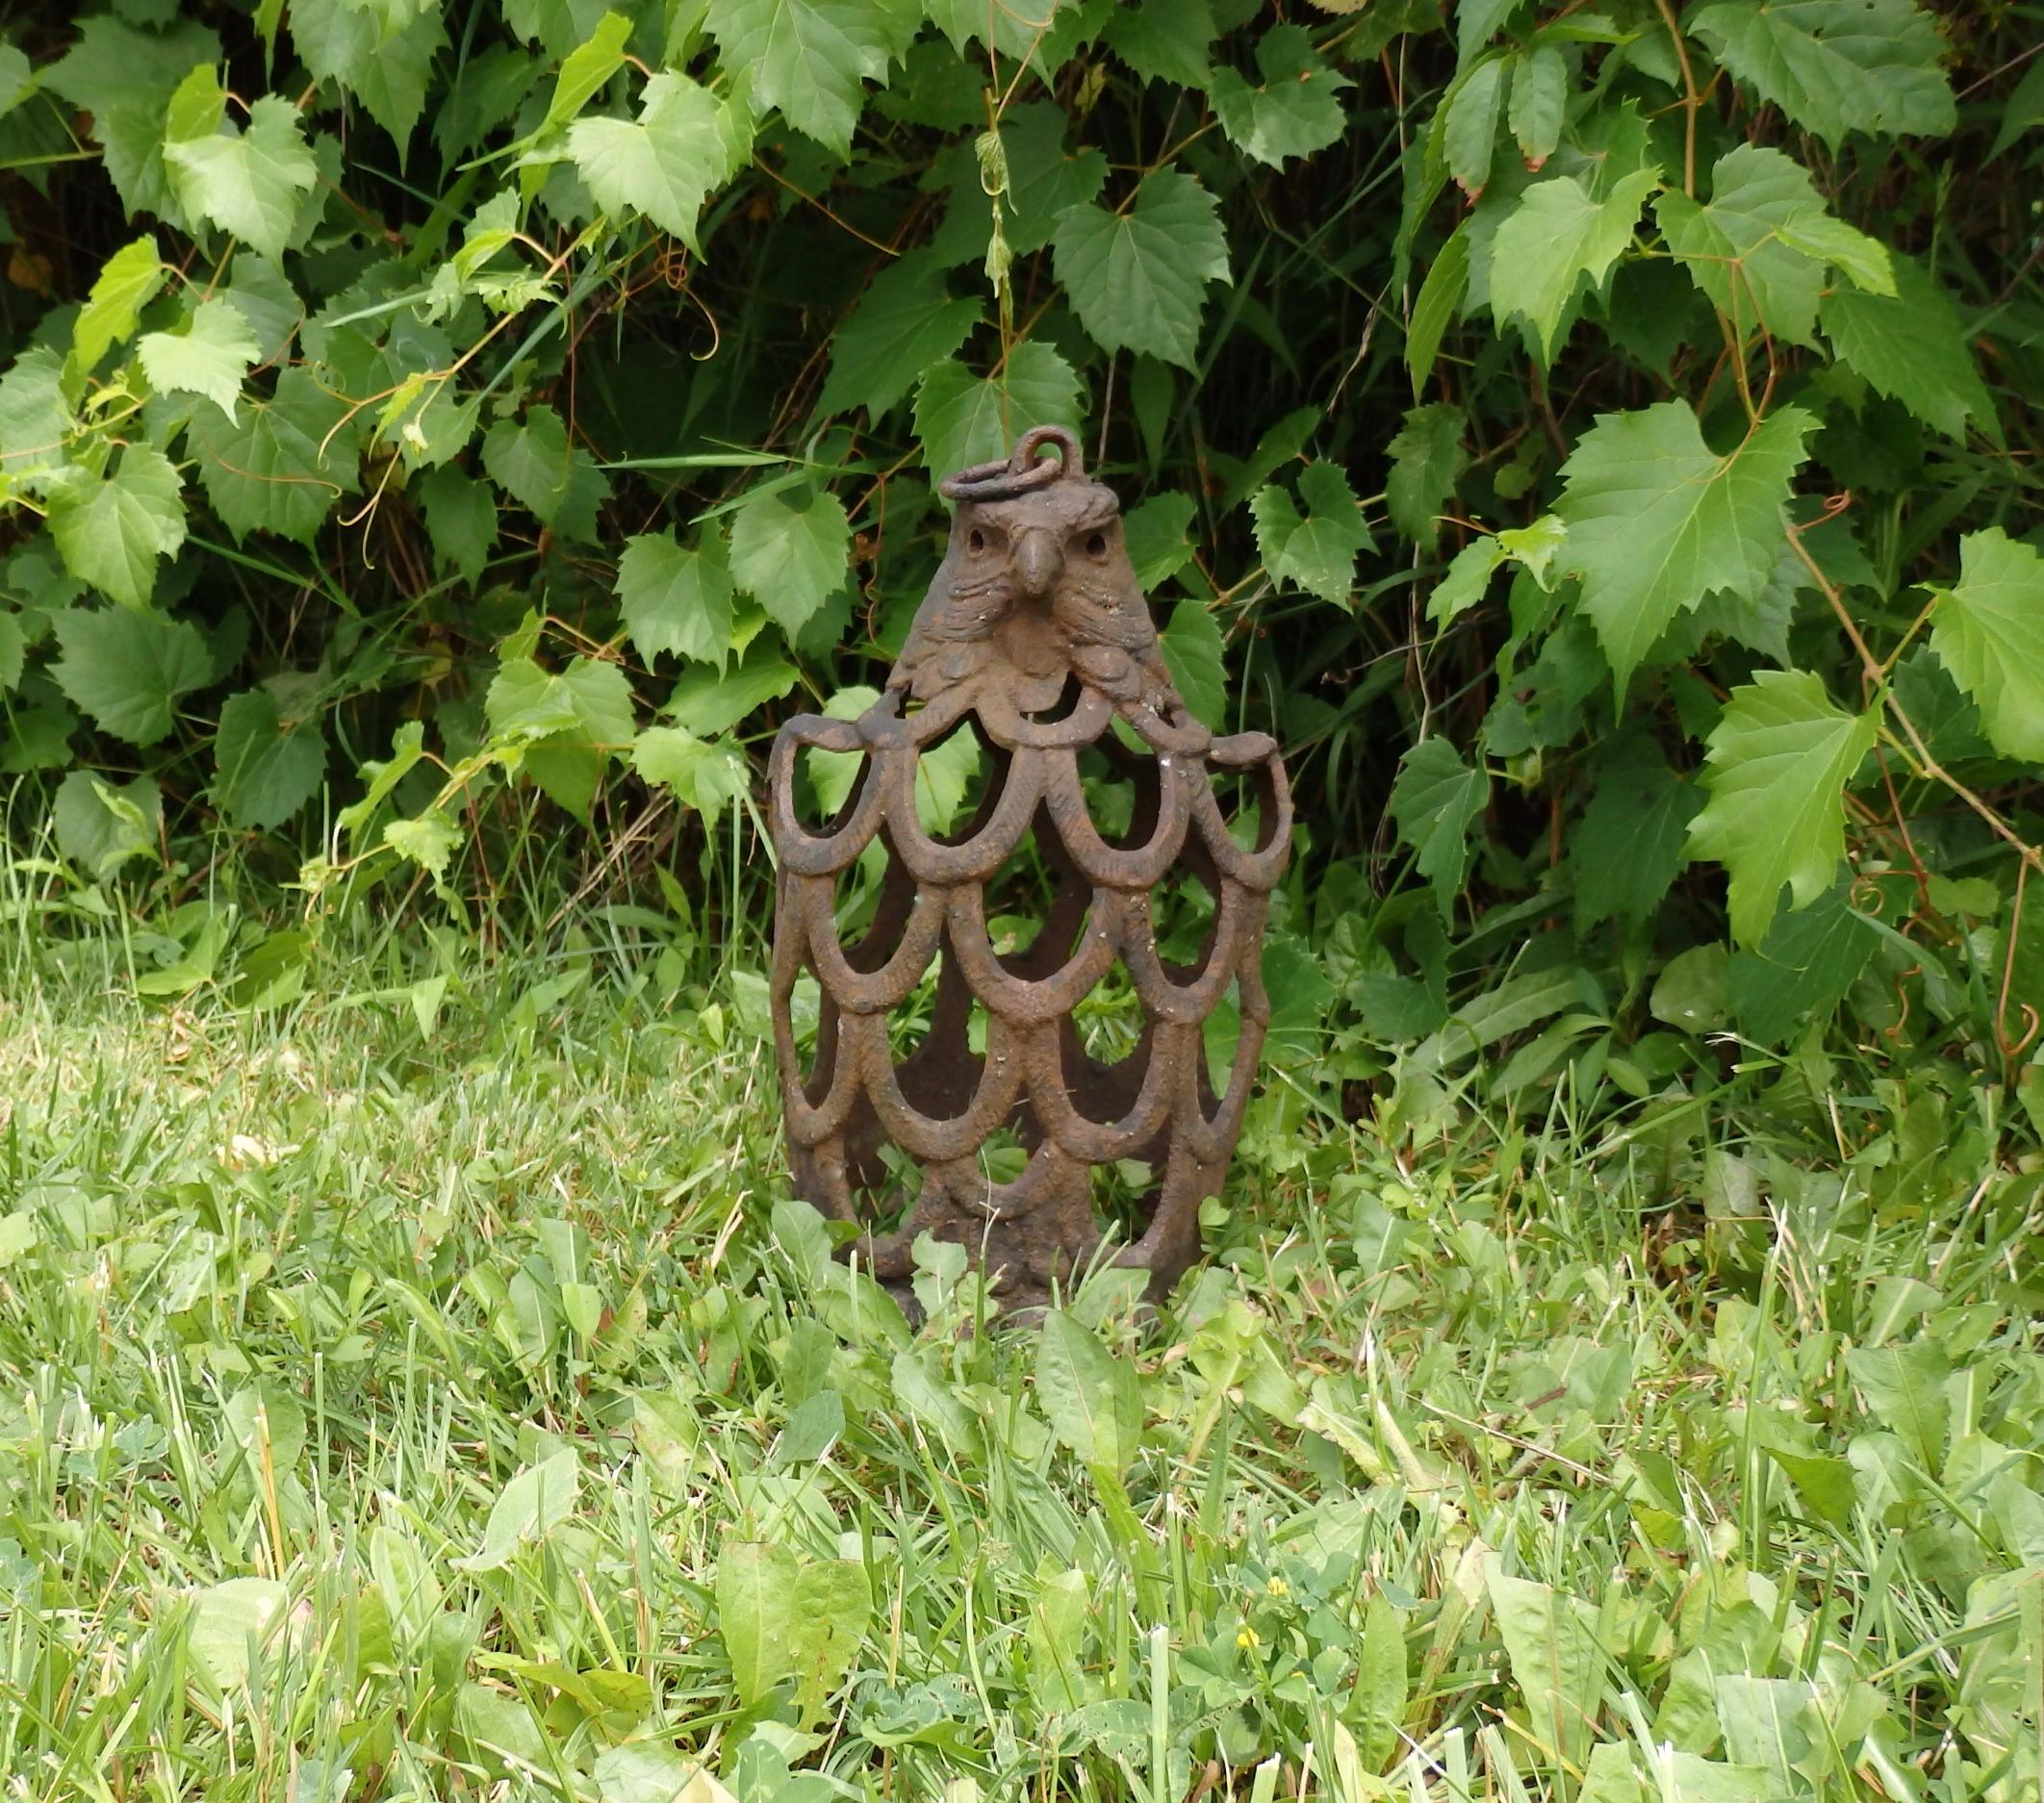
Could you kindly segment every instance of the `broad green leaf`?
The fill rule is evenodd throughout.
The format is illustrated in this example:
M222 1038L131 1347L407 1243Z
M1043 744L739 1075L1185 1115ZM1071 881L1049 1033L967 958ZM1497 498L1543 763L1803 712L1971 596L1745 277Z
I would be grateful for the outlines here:
M1193 559L1194 551L1188 535L1197 511L1192 496L1179 493L1168 493L1149 497L1125 513L1123 521L1124 545L1139 587L1151 592Z
M1442 628L1485 597L1492 576L1506 560L1506 551L1498 536L1485 535L1473 539L1456 553L1443 577L1429 596L1426 612L1430 623Z
M1678 613L1720 589L1750 597L1767 582L1785 534L1783 509L1814 419L1798 408L1783 407L1756 425L1738 448L1722 458L1708 447L1689 405L1677 399L1630 413L1602 416L1579 441L1563 470L1564 491L1554 509L1568 528L1567 566L1583 578L1582 606L1596 625L1622 697L1632 673Z
M1161 650L1171 678L1192 715L1213 730L1226 729L1227 692L1222 637L1217 621L1205 603L1191 597L1178 601L1159 637Z
M795 1681L795 1702L805 1723L819 1715L847 1674L864 1638L872 1608L870 1584L862 1564L850 1559L818 1560L805 1565L796 1579L792 1600L794 1619L787 1651Z
M403 17L408 9L356 6L349 0L290 0L290 26L293 41L316 80L332 83L350 93L393 139L401 169L407 161L412 135L423 112L436 58L448 44L439 5L424 6Z
M345 403L327 392L313 369L300 364L281 370L270 401L249 399L238 421L202 406L187 438L211 504L239 542L259 529L309 544L340 496L358 488L358 439Z
M1676 774L1651 741L1638 738L1605 761L1592 800L1570 840L1570 860L1575 875L1575 921L1580 932L1609 918L1636 927L1648 922L1685 862L1688 825L1704 802L1696 786Z
M1746 336L1759 330L1799 344L1813 345L1818 306L1830 251L1842 252L1867 270L1872 241L1828 216L1806 168L1776 149L1743 144L1720 159L1712 169L1709 202L1702 205L1675 190L1661 194L1655 212L1670 247L1712 304ZM1826 255L1803 247L1827 244Z
M1449 173L1473 200L1489 184L1499 117L1505 94L1509 60L1495 56L1475 67L1452 91L1444 119L1444 146Z
M1743 945L1759 946L1774 920L1783 884L1790 886L1793 906L1805 906L1831 888L1844 851L1844 787L1876 739L1878 720L1872 713L1854 717L1835 707L1819 677L1809 672L1758 671L1751 683L1734 689L1709 740L1704 778L1709 803L1689 825L1691 851L1724 863L1729 876L1729 910L1733 935Z
M679 726L650 726L639 734L631 752L632 767L646 782L667 787L679 800L702 815L713 827L727 803L744 799L751 791L751 771L742 751L728 741L707 741ZM786 687L792 685L794 673L790 668Z
M876 421L914 389L924 373L958 351L984 316L980 300L950 295L936 261L917 253L895 261L872 280L849 320L832 335L830 368L816 407L826 416L861 405Z
M795 1595L801 1562L786 1546L736 1539L726 1542L717 1562L715 1584L718 1627L730 1666L732 1684L741 1704L750 1708L767 1696L792 1672L792 1642L796 1629Z
M591 1770L600 1803L738 1803L736 1799L709 1769L665 1744L652 1740L634 1740L613 1745L598 1756Z
M525 740L521 766L538 787L559 805L586 821L597 787L613 757L623 754L633 743L636 727L629 681L616 664L581 655L557 675L545 673L527 659L507 659L487 692L485 706L493 733Z
M57 352L49 346L32 346L13 358L0 378L0 476L20 487L41 491L66 461L66 443L77 424L65 394L64 364Z
M1015 256L1045 247L1062 218L1094 201L1105 182L1109 165L1105 153L1094 147L1068 153L1065 143L1070 124L1062 108L1046 100L1013 107L1000 122L999 138L1009 182L1003 205L1004 235ZM960 144L955 153L950 205L929 250L945 267L983 259L988 249L993 204L984 189L982 166L971 142Z
M1559 143L1567 94L1567 67L1560 51L1544 43L1514 58L1507 121L1528 168L1539 170Z
M615 12L606 12L589 36L563 59L544 122L546 127L556 127L575 118L591 99L602 89L625 62L625 49L631 33L631 21Z
M1808 1760L1812 1744L1801 1723L1804 1709L1817 1698L1816 1687L1808 1680L1772 1679L1732 1672L1716 1678L1712 1690L1727 1754L1735 1767L1756 1768L1766 1774L1771 1798L1794 1798L1812 1794L1798 1769Z
M154 745L171 731L175 700L212 680L212 661L203 639L189 622L124 611L72 609L58 618L55 630L61 654L52 670L58 683L69 699L103 730L142 749Z
M1386 491L1387 508L1395 526L1423 550L1431 552L1439 539L1442 513L1454 494L1456 482L1468 461L1461 442L1469 421L1461 408L1448 403L1433 403L1407 411L1402 427L1387 446L1392 461Z
M552 406L530 405L519 419L498 420L485 437L481 454L486 471L502 491L545 523L565 530L576 526L571 536L588 537L594 524L594 505L583 485L593 477L600 494L601 477L584 452L570 444L566 425Z
M1597 1634L1597 1613L1589 1603L1543 1585L1504 1574L1495 1561L1487 1568L1487 1587L1513 1677L1524 1698L1538 1746L1552 1749L1560 1762L1579 1770L1586 1758L1602 1700L1606 1657Z
M1373 1589L1364 1611L1363 1629L1357 1648L1357 1668L1351 1700L1362 1757L1370 1770L1383 1770L1399 1745L1410 1698L1404 1626L1399 1610L1379 1590Z
M1301 588L1324 600L1346 606L1352 595L1357 555L1374 545L1352 488L1341 468L1328 462L1315 462L1305 466L1297 478L1298 492L1308 510L1303 518L1288 493L1274 484L1258 491L1251 503L1257 545L1266 571L1276 582Z
M828 489L813 484L792 489L756 488L747 495L730 519L729 571L738 587L753 595L788 634L795 634L846 581L851 539L849 521L842 503Z
M1031 341L1013 346L996 375L982 379L953 359L932 367L918 386L913 418L926 467L936 478L981 463L1006 458L1019 435L1040 423L1076 427L1081 418L1079 379L1069 364L1051 345Z
M153 592L158 559L178 552L186 538L186 519L181 481L168 459L147 444L132 443L121 451L117 464L103 477L79 469L64 470L51 486L47 517L50 530L67 571L128 608L145 607Z
M1522 317L1536 330L1546 361L1551 362L1565 336L1564 321L1584 286L1598 287L1622 253L1630 245L1643 202L1660 182L1659 169L1649 166L1622 178L1607 198L1597 201L1574 176L1555 175L1526 188L1515 210L1497 226L1491 273L1491 307L1499 319Z
M282 1584L267 1578L245 1576L204 1587L193 1595L183 1645L191 1665L218 1692L237 1691L245 1686L258 1649L267 1647L285 1621L290 1595Z
M211 136L166 143L164 154L181 203L192 216L206 217L272 261L280 256L297 215L300 198L315 187L318 166L301 132L299 115L289 100L266 94L251 105L245 133L229 124Z
M2032 546L2010 538L1999 527L1989 527L1961 539L1959 582L1936 593L1931 646L1961 690L1978 704L1988 740L2006 756L2044 765L2044 559Z
M1214 196L1191 176L1166 169L1151 174L1138 186L1127 210L1116 215L1097 206L1073 209L1059 224L1053 238L1056 273L1088 335L1106 350L1128 349L1192 368L1204 292L1209 281L1228 279L1227 246Z
M616 589L626 628L636 648L649 662L665 652L724 668L730 650L733 591L728 551L721 533L713 526L703 528L694 548L682 548L670 528L628 539L619 563Z
M103 267L73 324L70 368L79 374L90 373L108 349L124 342L136 330L141 310L160 289L166 273L153 237L142 237L117 251Z
M519 1472L507 1482L494 1501L475 1554L449 1562L455 1568L474 1575L500 1570L524 1547L544 1539L553 1528L573 1515L579 1492L578 1464L574 1451L565 1449Z
M420 866L436 883L444 879L452 858L462 841L462 829L441 810L434 808L416 818L391 821L384 827L382 843L407 860Z
M647 82L638 119L630 121L606 117L578 118L567 129L569 154L600 206L612 215L637 213L696 249L698 217L707 194L731 177L739 147L716 97L685 76L664 71Z
M97 881L137 856L149 856L158 850L163 809L161 791L153 778L141 775L125 784L115 784L88 770L73 770L60 782L52 809L52 821L60 853Z
M1525 0L1455 0L1455 27L1458 69L1466 66L1493 40L1523 4Z
M1451 919L1454 900L1462 888L1469 854L1469 828L1485 808L1489 795L1489 776L1480 769L1470 769L1445 738L1432 737L1414 746L1402 756L1388 804L1401 839L1416 850L1418 873L1432 885L1444 922Z
M1035 1397L1059 1440L1088 1466L1100 1466L1120 1475L1134 1456L1142 1422L1143 1408L1133 1365L1113 1355L1093 1333L1061 1309L1045 1309L1039 1330L1035 1364Z
M1778 237L1790 247L1839 270L1858 289L1880 295L1893 296L1896 292L1892 255L1883 243L1826 212L1793 216L1777 227Z
M853 131L864 102L864 80L884 81L889 58L887 32L879 9L867 0L708 0L707 22L727 68L748 72L754 99L762 107L778 108L786 122L842 157L849 156Z
M1237 70L1225 67L1214 73L1208 91L1215 114L1228 138L1251 158L1273 167L1322 149L1340 139L1346 123L1339 95L1354 84L1329 64L1315 47L1310 33L1301 25L1275 25L1266 30L1257 41L1255 58L1261 81L1253 86Z
M402 778L421 762L423 755L423 725L413 720L400 725L393 736L392 756L387 760L363 760L360 770L364 792L358 800L338 813L336 825L352 835L359 835Z
M682 671L662 712L693 735L708 739L728 731L756 708L786 696L798 680L796 669L774 650L766 638L754 642L736 665L722 673L699 665Z
M319 791L325 774L326 752L317 719L286 720L270 691L258 687L231 698L221 706L214 744L218 801L231 823L241 828L265 832L285 823Z
M1846 1359L1853 1383L1875 1419L1903 1441L1926 1474L1935 1477L1943 1471L1950 1411L1946 1382L1952 1363L1942 1345L1933 1337L1922 1337L1905 1345L1852 1351Z
M414 490L422 505L428 536L437 559L472 584L481 575L498 536L498 509L490 485L473 478L451 465L444 465L428 472Z
M1460 311L1469 281L1469 244L1467 223L1458 224L1435 258L1414 301L1407 328L1406 362L1416 398L1423 393L1430 378L1442 338Z
M25 637L17 619L13 614L0 614L0 697L4 697L16 688L22 677L27 648Z
M1103 21L1102 39L1139 77L1204 90L1211 77L1211 50L1216 32L1210 0L1140 0L1139 4L1115 7Z
M233 422L242 381L260 352L255 333L241 310L223 296L200 301L182 332L155 332L142 335L137 346L144 374L158 392L190 392L210 398Z
M1894 295L1836 289L1820 302L1819 320L1835 355L1883 394L1950 438L1964 440L1969 418L1999 440L1995 406L1979 372L1965 328L1944 287L1913 260L1898 254L1890 260Z
M91 115L91 133L103 148L105 166L128 217L157 214L175 226L184 224L164 169L163 141L167 99L183 76L196 64L217 64L223 50L217 35L193 20L181 19L163 32L138 29L109 11L79 21L77 40L65 56L40 72L40 85Z
M1727 996L1742 1034L1758 1045L1781 1045L1815 1013L1828 1017L1852 988L1880 943L1878 929L1849 904L1840 889L1834 888L1810 906L1776 918L1758 948L1736 952L1727 973Z
M1949 134L1957 123L1954 93L1939 64L1945 48L1933 16L1906 0L1725 0L1696 13L1688 28L1710 46L1719 63L1837 150L1852 130L1878 137Z

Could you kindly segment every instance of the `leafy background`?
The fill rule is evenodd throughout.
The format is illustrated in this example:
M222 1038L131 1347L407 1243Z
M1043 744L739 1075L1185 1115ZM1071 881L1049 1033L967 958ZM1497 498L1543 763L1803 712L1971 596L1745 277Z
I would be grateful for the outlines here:
M0 447L9 530L0 618L0 749L17 839L54 827L50 906L149 915L147 985L171 995L254 963L254 993L282 994L336 915L426 907L494 931L563 931L562 894L686 917L746 968L765 927L753 775L777 718L876 680L936 560L945 521L933 480L1042 419L1073 422L1130 505L1130 536L1186 695L1209 720L1269 726L1290 749L1307 825L1271 952L1280 1037L1306 1060L1263 1119L1373 1104L1386 1126L1425 1132L1470 1088L1514 1107L1563 1089L1648 1116L1712 1079L1711 1032L1788 1071L1836 1016L1876 1057L1911 1056L1955 1100L1985 1081L2009 1123L2044 1114L2034 1052L2044 974L2036 775L2044 765L2044 583L2036 529L2038 9L1878 0L1292 5L1190 0L984 7L959 0L685 0L603 11L594 0L270 0L246 8L123 0L72 17L23 16L0 55L8 255ZM300 920L269 937L216 906L223 876L294 894Z

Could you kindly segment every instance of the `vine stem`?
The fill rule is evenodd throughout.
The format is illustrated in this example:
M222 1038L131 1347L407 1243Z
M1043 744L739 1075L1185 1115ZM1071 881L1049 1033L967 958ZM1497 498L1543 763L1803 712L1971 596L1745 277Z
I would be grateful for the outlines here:
M1671 34L1685 90L1683 104L1685 115L1684 168L1683 186L1685 194L1694 197L1698 125L1702 98L1697 86L1687 48L1671 0L1656 0L1657 9Z
M1895 749L1920 777L1938 782L1975 812L1991 830L2014 850L2023 864L2044 876L2044 853L2025 840L1990 804L1951 774L1932 755L1918 729L1894 694L1880 661L1876 659L1846 606L1839 591L1809 553L1801 537L1805 527L1791 526L1788 540L1827 600L1861 661L1863 678L1870 687L1870 701L1879 701L1902 728L1902 738L1885 726L1879 728L1881 740ZM1833 507L1823 518L1832 517L1840 509Z

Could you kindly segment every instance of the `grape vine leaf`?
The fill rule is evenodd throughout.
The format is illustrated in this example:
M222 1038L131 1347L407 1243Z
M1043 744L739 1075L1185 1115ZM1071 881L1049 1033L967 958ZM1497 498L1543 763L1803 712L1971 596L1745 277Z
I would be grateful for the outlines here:
M207 218L272 261L280 256L296 219L300 198L315 187L319 167L303 137L297 111L288 99L267 94L252 103L245 132L226 123L210 135L167 142L163 151L181 203L190 215Z
M1227 694L1221 627L1207 604L1193 597L1178 600L1159 637L1160 648L1172 680L1193 716L1213 730L1225 729Z
M1961 690L1977 703L1988 741L2006 756L2044 765L2044 559L2033 546L2011 538L1998 526L1968 534L1960 542L1960 578L1953 587L1937 590L1930 646Z
M1710 800L1689 825L1691 852L1723 863L1729 876L1729 915L1734 937L1742 946L1758 947L1767 936L1785 883L1796 907L1805 906L1831 888L1844 851L1844 788L1876 740L1878 720L1873 713L1852 716L1834 705L1818 675L1806 671L1759 671L1752 682L1734 689L1708 739L1704 779Z
M1208 91L1225 136L1247 155L1272 167L1316 152L1338 140L1346 127L1340 94L1354 84L1324 61L1305 27L1280 24L1267 29L1259 39L1254 54L1262 83L1254 85L1233 67L1214 72Z
M1262 488L1250 501L1257 543L1265 569L1277 582L1291 584L1332 603L1348 604L1352 593L1357 556L1374 545L1345 473L1330 462L1308 463L1297 478L1298 492L1308 510L1303 519L1287 491L1274 484Z
M98 879L139 855L147 855L158 847L163 812L162 790L152 777L141 776L124 785L112 783L88 770L73 770L60 782L52 809L52 821L61 855Z
M182 486L175 468L162 452L145 444L132 443L121 451L117 464L104 476L79 469L64 470L52 483L48 507L49 527L67 571L127 608L145 608L153 592L158 558L175 554L185 542L187 526Z
M520 419L498 420L485 437L481 459L490 477L503 492L543 522L573 537L593 538L596 504L605 487L601 474L580 447L571 446L565 423L551 405L530 405Z
M606 12L585 38L562 60L542 130L564 124L576 118L591 99L603 89L625 62L626 48L631 34L631 21L614 11Z
M1567 67L1560 51L1550 44L1541 44L1515 58L1506 119L1528 168L1538 171L1559 144L1567 96Z
M1907 0L1721 0L1695 14L1689 29L1710 45L1718 63L1826 141L1834 154L1853 129L1878 136L1947 135L1956 126L1955 98L1939 63L1944 46L1933 16Z
M778 108L788 124L842 157L849 157L854 128L864 102L863 80L884 81L891 52L881 9L863 0L708 0L707 20L725 68L750 72L753 98L762 107Z
M1959 316L1944 287L1915 261L1897 253L1891 260L1893 295L1837 289L1821 301L1818 319L1837 357L1877 390L1947 437L1964 441L1970 418L1999 443L2000 429L1992 399L1979 372Z
M732 515L730 530L730 571L738 586L753 595L788 634L795 634L846 581L851 534L843 503L827 489L813 484L792 489L762 487L749 493Z
M1489 181L1509 61L1502 57L1493 57L1463 77L1446 104L1443 117L1443 146L1449 172L1472 201L1479 196Z
M298 364L281 370L272 397L266 403L251 400L238 422L204 405L196 413L189 439L209 500L239 542L257 529L309 544L337 498L358 488L358 443L345 402L326 391L312 368Z
M629 539L619 561L616 589L626 629L636 648L649 662L664 652L724 668L730 648L733 586L724 536L713 526L704 527L695 547L683 548L670 528Z
M90 372L109 348L125 341L136 329L141 310L160 289L165 273L154 238L147 235L129 243L106 261L73 324L69 370L80 376Z
M1143 0L1141 5L1116 7L1107 15L1102 32L1103 41L1138 76L1146 81L1161 80L1198 89L1207 89L1212 72L1210 53L1216 32L1210 0Z
M184 223L166 172L163 139L168 97L182 77L197 64L217 64L223 52L219 38L212 30L187 18L161 32L138 29L109 12L80 21L78 38L66 55L41 72L41 86L91 115L91 133L102 147L104 165L127 216L155 215L177 226Z
M422 504L427 533L437 559L472 584L481 575L498 536L498 508L489 485L465 473L450 464L429 471L419 483L416 492Z
M1582 600L1612 665L1620 698L1639 663L1676 615L1716 590L1751 597L1767 582L1784 534L1783 508L1814 418L1799 408L1782 407L1752 428L1745 442L1725 457L1711 451L1687 402L1673 399L1639 411L1598 417L1563 467L1564 489L1554 510L1567 527L1566 565L1583 579Z
M1431 551L1439 539L1441 512L1448 502L1468 460L1462 442L1469 420L1461 408L1449 403L1433 403L1407 411L1402 427L1387 446L1392 460L1386 494L1388 511L1394 524L1421 549Z
M1597 201L1575 176L1555 175L1528 187L1512 213L1497 226L1491 267L1491 306L1498 318L1523 317L1539 336L1544 360L1550 362L1565 336L1564 322L1584 282L1597 286L1631 241L1643 203L1660 181L1660 169L1649 165L1618 180L1608 196Z
M216 795L230 823L243 829L265 831L283 825L317 794L325 775L326 749L317 719L286 720L270 691L258 687L230 698L220 708L214 747L217 773Z
M435 58L447 46L440 8L358 7L345 0L291 0L290 28L294 43L316 81L330 82L353 96L390 136L396 146L400 170L407 163L411 137L423 112Z
M1017 256L1043 248L1066 215L1094 201L1106 180L1109 160L1094 146L1069 153L1064 145L1070 125L1062 107L1041 100L1013 108L1001 122L999 132L1009 182L1003 205L1004 234ZM974 145L968 140L954 151L951 194L946 213L929 247L931 254L947 267L983 258L988 248L994 203L985 190Z
M65 394L64 361L50 346L31 346L16 356L0 377L0 476L29 490L41 490L66 461L66 442L77 424Z
M1672 189L1656 200L1656 215L1670 248L1719 312L1749 336L1756 327L1798 344L1812 345L1827 263L1845 256L1862 273L1892 284L1883 248L1827 214L1806 168L1774 148L1742 144L1720 159L1713 168L1707 204Z
M1205 288L1212 280L1228 280L1227 246L1214 197L1194 177L1167 169L1152 173L1138 186L1127 210L1117 214L1096 206L1074 208L1059 222L1052 239L1056 273L1088 335L1105 350L1126 349L1193 368Z
M243 312L227 299L217 296L198 302L184 331L145 333L137 343L142 369L151 385L160 392L192 392L211 399L233 422L242 382L260 351L255 333Z
M639 734L630 755L633 768L647 783L662 785L714 826L728 801L742 800L751 791L752 775L743 752L728 741L708 741L677 726L650 726Z
M567 128L567 151L599 205L611 215L637 213L697 250L697 222L708 193L729 178L745 151L726 110L708 90L683 75L663 71L647 82L637 120L601 117L577 118Z
M874 278L848 321L832 336L830 368L817 405L820 414L830 415L860 405L876 420L894 407L932 367L957 353L983 317L979 299L955 297L948 292L938 262L928 254L912 254L897 260Z
M1490 783L1486 772L1469 767L1448 740L1436 736L1416 744L1402 756L1388 804L1401 839L1416 850L1418 872L1431 883L1444 922L1451 920L1454 900L1462 889L1469 856L1469 828L1487 804Z
M998 373L982 379L953 358L941 361L927 371L918 386L913 417L926 466L936 477L1008 455L1019 434L1038 424L1077 425L1079 414L1079 379L1070 365L1050 344L1030 341L1013 346Z
M210 682L214 667L203 638L189 622L133 611L70 609L58 618L55 630L60 655L51 670L63 693L103 730L141 749L156 744L172 729L176 698Z
M1570 841L1570 861L1574 874L1575 922L1579 932L1610 918L1634 927L1648 922L1687 858L1687 826L1704 803L1695 785L1674 772L1651 739L1640 734L1615 741L1600 758L1597 788Z
M1828 1013L1846 995L1881 942L1879 931L1849 904L1842 886L1834 886L1806 909L1776 917L1758 949L1739 951L1728 962L1725 995L1743 1034L1760 1044L1776 1045L1787 1039L1800 1021L1820 1010Z

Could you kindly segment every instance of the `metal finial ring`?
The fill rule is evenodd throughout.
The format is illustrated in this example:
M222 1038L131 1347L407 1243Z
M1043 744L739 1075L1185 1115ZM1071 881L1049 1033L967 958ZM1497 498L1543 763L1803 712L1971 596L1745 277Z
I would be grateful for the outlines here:
M938 492L947 499L984 501L1010 498L1062 480L1084 480L1083 453L1076 435L1063 426L1038 425L1022 434L1009 459L978 465L942 479ZM1056 459L1040 457L1038 452L1054 444L1059 453Z

